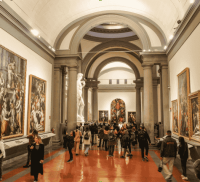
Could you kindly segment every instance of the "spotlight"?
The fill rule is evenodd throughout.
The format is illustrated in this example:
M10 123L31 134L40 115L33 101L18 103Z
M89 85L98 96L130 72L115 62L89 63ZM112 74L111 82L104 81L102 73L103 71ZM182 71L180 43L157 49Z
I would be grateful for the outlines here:
M149 49L148 51L150 52L152 50Z
M3 0L0 0L1 3Z
M169 40L173 39L173 35L170 35L169 39L171 39Z
M35 29L32 29L31 32L34 36L38 36L39 32Z
M195 0L190 0L190 2L191 4L195 2Z
M51 49L51 46L49 46L49 49Z
M164 50L168 49L167 48L167 46L164 46Z
M144 53L146 50L143 50Z
M38 37L40 38L42 36L39 35Z
M52 48L52 51L55 52L55 50L56 49Z

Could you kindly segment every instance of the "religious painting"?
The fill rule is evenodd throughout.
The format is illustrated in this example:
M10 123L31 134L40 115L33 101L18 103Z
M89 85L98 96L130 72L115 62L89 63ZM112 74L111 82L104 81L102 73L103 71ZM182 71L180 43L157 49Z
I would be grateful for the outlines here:
M125 103L122 99L118 98L114 100L111 103L111 123L115 123L119 124L120 123L124 123L126 121L125 118Z
M100 110L99 113L99 122L105 123L104 122L108 123L108 110Z
M188 96L190 92L189 74L189 68L185 68L181 73L177 75L178 77L178 108L179 106L178 115L179 119L180 135L185 137L189 137L189 100Z
M29 96L28 115L28 134L31 134L33 130L37 130L39 132L44 132L45 130L46 112L46 81L33 75L30 75L29 86Z
M199 125L200 121L199 114L200 96L200 91L193 93L189 95L189 99L190 113L190 134L191 138L195 140L200 141L200 129Z
M131 123L136 123L136 112L128 112L128 122Z
M172 101L172 129L173 133L178 134L179 132L178 117L178 105L177 100L173 100L175 101Z
M26 77L26 71L27 61L23 58L0 45L0 117L1 129L1 133L4 139L9 138L23 136L24 132L24 127L25 105L25 99Z

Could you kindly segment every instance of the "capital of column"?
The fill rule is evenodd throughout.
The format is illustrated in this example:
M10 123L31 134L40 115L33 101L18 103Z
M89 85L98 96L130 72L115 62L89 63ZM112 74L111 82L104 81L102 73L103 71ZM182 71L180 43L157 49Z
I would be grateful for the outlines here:
M90 88L94 88L97 87L98 89L98 83L99 85L100 81L89 79L87 79L86 82L86 87Z
M78 67L78 62L80 59L80 57L76 55L66 55L62 57L56 57L55 60L55 64L53 65L59 66L74 67Z
M54 66L54 71L62 71L62 67L60 66Z
M143 70L144 69L151 69L153 67L153 63L142 63Z
M168 69L168 64L161 64L161 69Z
M68 67L68 70L71 71L77 71L78 68L76 67Z

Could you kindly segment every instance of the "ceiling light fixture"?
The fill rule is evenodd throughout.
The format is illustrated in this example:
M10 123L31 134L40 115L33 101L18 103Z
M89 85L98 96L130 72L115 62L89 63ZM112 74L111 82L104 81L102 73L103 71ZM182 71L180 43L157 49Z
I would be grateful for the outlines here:
M190 2L191 4L195 2L195 0L190 0Z
M170 35L169 39L171 39L169 40L173 39L173 35Z
M164 46L164 50L168 49L167 48L167 46Z
M49 49L51 49L51 46L49 46Z
M39 32L35 29L32 29L31 32L34 36L38 36Z
M146 50L143 50L144 53Z
M1 3L3 0L0 0Z
M148 51L150 52L152 50L149 49Z
M55 50L56 49L52 48L52 51L55 52Z

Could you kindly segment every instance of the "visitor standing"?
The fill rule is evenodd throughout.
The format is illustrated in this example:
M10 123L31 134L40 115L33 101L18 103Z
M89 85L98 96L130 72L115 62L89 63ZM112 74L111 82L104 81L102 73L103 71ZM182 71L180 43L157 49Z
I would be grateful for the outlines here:
M109 150L108 149L108 137L109 139L108 135L109 131L109 128L110 127L106 126L104 132L104 139L105 147L105 151Z
M183 137L179 137L179 143L180 145L178 150L178 154L180 155L182 170L183 170L183 174L181 175L182 179L187 181L188 179L186 172L186 165L188 157L188 146Z
M79 154L79 150L80 138L82 135L80 131L79 129L78 131L78 126L76 126L76 130L74 132L74 137L75 135L74 140L75 144L74 145L74 149L77 156Z
M176 140L174 140L171 136L171 132L169 129L167 132L167 136L163 141L161 147L161 155L163 162L163 169L164 171L167 175L166 180L171 180L172 176L174 161L176 157L177 149L177 145ZM166 164L170 165L169 166L169 170L168 168Z
M69 153L70 157L70 159L66 162L72 162L73 160L72 148L74 147L74 140L73 131L71 131L69 135L66 131L66 135L64 137L65 146L67 146L65 148L67 149L68 148Z
M99 146L97 147L101 147L101 143L103 143L104 136L104 132L103 128L100 128L98 138L99 136Z
M149 145L151 145L151 141L149 136L146 130L145 131L145 127L143 126L144 125L140 126L140 131L139 129L138 136L139 146L141 149L141 150L142 161L146 161L144 160L148 161L148 155ZM146 149L146 154L144 158L144 155L144 149Z
M90 147L91 139L91 132L89 131L89 127L86 127L86 131L84 131L83 136L83 141L85 148L85 153L84 151L85 156L88 156L89 155L88 151Z
M112 157L113 157L114 149L115 144L116 146L116 137L117 131L114 131L113 125L112 127L111 125L108 135L108 141L109 155L107 156Z
M30 147L31 151L31 175L34 176L34 182L38 181L38 175L39 173L43 175L43 170L44 154L44 146L41 142L41 138L40 137L36 135L34 138L35 143Z

